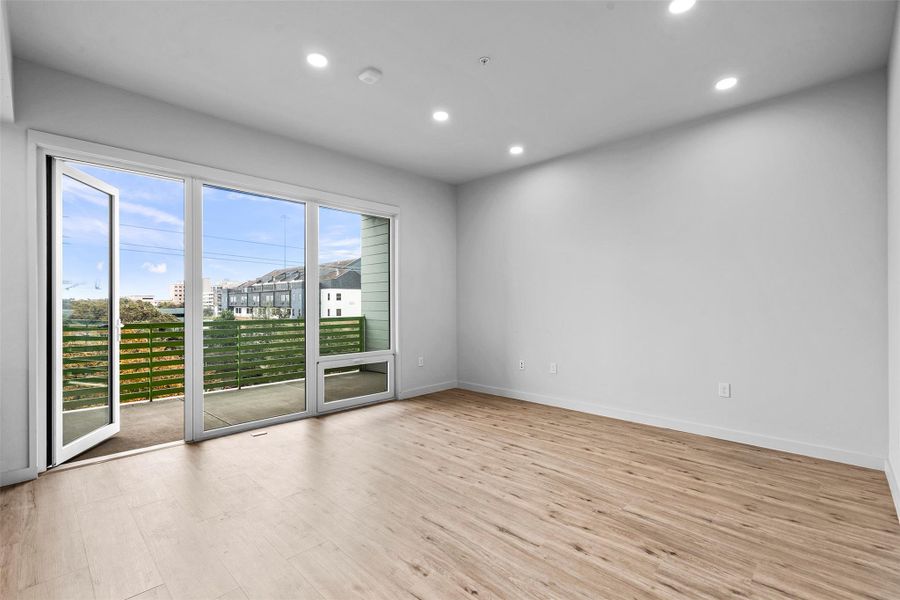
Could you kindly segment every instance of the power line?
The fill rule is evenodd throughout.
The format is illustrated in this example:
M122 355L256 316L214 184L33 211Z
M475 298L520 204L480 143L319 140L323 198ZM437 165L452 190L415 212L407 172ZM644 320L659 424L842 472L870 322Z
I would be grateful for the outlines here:
M204 238L220 239L222 240L261 245L272 246L280 248L286 244L282 244L235 238L207 234L203 234ZM169 233L184 235L184 231L175 230L130 224L121 223L120 226ZM305 248L302 246L297 246L287 245L288 248L301 249Z
M203 259L216 260L227 260L230 262L240 262L254 264L264 265L274 269L278 268L277 262L270 262L259 260L252 260L233 258L228 258L228 259L220 257L203 255ZM164 252L149 250L143 250L127 248L120 249L125 252L149 254L160 256L171 256L184 257L183 253L168 252Z
M210 260L239 262L264 265L278 270L277 258L270 258L208 251L202 255L202 258ZM158 246L128 242L124 242L120 244L121 251L126 252L149 254L165 256L185 257L182 248ZM352 268L348 266L336 266L326 263L317 265L321 271L335 269L345 272L362 272L362 268ZM123 246L137 246L141 248L150 248L150 250L144 250L136 248L128 248ZM63 245L71 245L69 242ZM305 265L297 265L300 267Z
M210 255L219 255L219 257L230 257L241 258L264 261L268 265L268 261L277 259L268 257L248 255L227 253L212 251L206 251L203 257L214 258ZM165 250L178 251L183 257L183 248L159 246L146 244L141 244L130 242L122 242L119 246L135 246L143 248L152 248ZM286 262L286 257L284 259Z
M286 240L286 225L288 217L283 213L280 218L282 219L283 225L283 268L286 268L286 251L287 247Z

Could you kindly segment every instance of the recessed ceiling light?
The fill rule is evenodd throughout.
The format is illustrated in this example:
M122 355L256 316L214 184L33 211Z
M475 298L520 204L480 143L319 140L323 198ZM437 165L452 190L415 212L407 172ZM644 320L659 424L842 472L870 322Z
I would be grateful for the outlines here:
M715 89L719 91L725 91L733 88L737 85L738 81L737 77L732 76L728 76L721 79L717 81L715 85Z
M668 9L670 13L675 14L681 14L686 12L693 8L697 0L672 0L669 4Z
M509 147L509 153L512 155L521 155L524 151L524 150L523 146L519 145L514 145Z
M306 59L308 63L312 66L316 68L325 68L328 64L328 59L323 55L319 53L312 53L307 55Z
M434 120L438 122L446 122L449 118L449 113L443 110L437 110L432 115Z

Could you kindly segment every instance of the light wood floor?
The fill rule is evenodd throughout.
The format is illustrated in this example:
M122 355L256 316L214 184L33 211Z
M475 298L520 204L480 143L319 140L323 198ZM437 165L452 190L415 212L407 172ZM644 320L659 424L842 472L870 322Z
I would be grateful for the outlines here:
M0 595L3 599L161 598L385 598L578 598L591 599L668 598L805 598L809 599L900 598L900 530L883 473L854 467L484 395L456 390L268 428L266 436L242 434L54 473L2 491Z

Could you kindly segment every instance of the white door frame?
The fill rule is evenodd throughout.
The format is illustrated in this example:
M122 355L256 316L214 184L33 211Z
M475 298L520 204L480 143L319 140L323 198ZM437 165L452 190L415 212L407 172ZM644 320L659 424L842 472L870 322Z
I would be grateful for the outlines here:
M395 350L397 341L395 320L396 316L395 307L396 297L394 293L396 264L396 218L389 218L388 238L389 244L389 282L390 344L390 349L332 355L318 356L315 373L317 385L317 391L315 398L317 413L322 414L373 403L396 397L397 386L395 376L399 360ZM378 362L388 362L388 391L345 399L339 401L325 402L324 373L326 369L375 363ZM319 293L317 281L315 293L318 299Z
M193 190L191 195L192 209L192 221L186 223L186 235L196 246L196 256L201 258L194 261L191 276L192 289L202 291L203 186L209 186L266 197L276 200L303 204L305 213L304 256L307 266L311 252L316 248L309 242L311 214L317 215L317 204L313 202L282 193L261 191L258 187L238 185L208 178L194 178L192 182ZM192 397L200 401L192 400L193 420L192 441L200 441L251 429L282 423L316 415L315 402L310 402L315 390L315 383L310 378L310 371L306 370L305 387L306 399L304 411L235 424L206 431L204 427L203 377L191 377ZM192 294L192 323L198 334L191 337L193 372L202 375L204 358L202 326L202 294ZM315 337L310 332L312 310L318 310L318 303L309 298L308 291L311 284L310 269L306 269L304 288L306 303L304 318L304 333L306 341L306 368L308 369L313 344L311 340L317 340L317 327ZM315 269L316 284L319 270ZM186 294L186 308L189 301ZM314 226L317 232L317 220Z
M53 424L52 465L58 465L117 434L120 428L119 383L119 346L121 338L119 311L119 190L105 182L66 164L63 159L54 158L52 162L53 193L52 204L52 273L53 289L57 291L52 311L54 344L52 357L53 381L51 404L53 408L52 420ZM69 443L64 443L63 394L63 369L62 358L63 336L62 299L61 295L63 274L60 262L63 255L62 240L63 180L65 176L110 196L110 203L107 221L109 228L108 256L109 274L108 346L108 403L111 407L110 422Z
M201 401L191 401L193 430L191 440L197 441L276 424L394 398L396 394L396 312L395 279L396 261L394 253L397 217L390 207L379 206L363 200L358 208L349 203L338 205L302 197L294 190L280 189L269 191L259 188L266 182L257 182L245 185L207 177L192 179L191 220L186 222L186 240L193 240L195 256L202 257L202 193L204 185L264 196L272 199L305 204L305 237L304 241L306 270L304 288L306 303L304 316L306 343L306 406L304 411L241 423L205 431L203 415L203 377L191 377L192 397ZM320 357L318 340L320 293L319 269L308 267L318 265L319 207L339 209L388 219L390 224L390 270L389 274L391 322L390 349L386 350ZM319 374L323 367L331 367L334 361L351 361L351 365L363 362L377 362L368 357L389 362L389 392L324 405L324 392ZM200 334L191 337L193 373L203 373L202 302L202 294L190 294L193 300L190 314L193 328L200 328ZM186 284L186 322L188 318L188 289L202 290L202 259L192 262L195 268L191 275L191 288Z
M200 333L194 331L198 319L202 319L202 236L202 202L201 187L202 183L306 203L306 265L317 265L318 207L323 206L390 218L392 235L390 286L391 318L391 346L395 361L393 383L395 391L400 389L399 302L397 251L399 244L399 210L397 206L279 181L34 130L28 130L28 172L29 219L35 227L29 231L29 256L36 270L29 279L28 293L35 301L29 303L29 417L30 429L29 466L25 471L33 477L47 468L47 394L48 368L46 362L48 344L47 301L48 297L47 248L49 237L46 211L38 208L46 205L48 157L52 156L182 180L185 184L185 290L186 294L185 335L196 343L185 346L185 376L187 381L185 406L195 406L193 411L185 410L184 440L190 442L314 415L316 402L307 401L307 412L233 426L196 435L198 427L202 429L202 414L196 415L197 382L203 380L194 373L202 373L202 339ZM308 340L317 339L318 319L310 319L309 314L318 315L318 269L314 269L315 277L306 277L307 399L317 398L316 379L319 349ZM198 354L196 345L199 339L201 347Z

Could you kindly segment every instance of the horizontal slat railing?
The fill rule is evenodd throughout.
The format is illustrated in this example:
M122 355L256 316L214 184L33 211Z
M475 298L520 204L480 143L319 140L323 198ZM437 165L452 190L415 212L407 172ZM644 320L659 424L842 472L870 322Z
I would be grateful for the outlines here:
M108 326L105 322L84 322L66 323L63 329L63 405L68 409L105 403L108 396L109 360L107 339L109 335Z
M216 320L204 322L204 391L219 390L301 379L305 377L305 321L300 320ZM184 395L184 327L179 323L136 323L123 326L120 348L120 398L123 403ZM107 345L108 331L105 323L65 323L63 330L63 404L69 410L106 404L108 395L109 358ZM359 352L365 350L365 317L340 317L320 319L320 351L323 356Z

